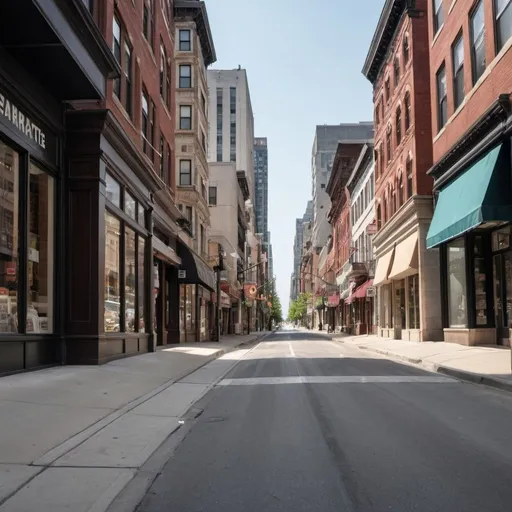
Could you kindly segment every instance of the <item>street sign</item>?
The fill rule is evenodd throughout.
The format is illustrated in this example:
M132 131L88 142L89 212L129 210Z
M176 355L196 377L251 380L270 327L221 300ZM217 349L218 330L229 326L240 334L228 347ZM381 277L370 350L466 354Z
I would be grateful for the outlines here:
M374 219L374 221L372 223L366 226L366 231L367 235L374 235L376 234L378 230L377 228L377 224Z

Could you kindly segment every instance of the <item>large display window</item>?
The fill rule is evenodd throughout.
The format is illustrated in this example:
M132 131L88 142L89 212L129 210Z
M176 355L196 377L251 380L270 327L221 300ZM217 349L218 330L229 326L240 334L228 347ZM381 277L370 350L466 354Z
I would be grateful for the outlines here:
M105 212L105 276L104 299L104 326L105 332L125 332L130 333L145 332L145 259L146 238L142 229L145 225L145 210L141 204L111 176L107 174L106 185L107 210Z
M20 166L20 154L4 142L0 142L0 333L12 333L48 334L54 332L54 265L55 231L54 226L55 190L54 179L34 162L29 161L27 175ZM26 235L26 244L20 243ZM22 204L27 205L26 211Z
M467 300L466 265L465 242L464 238L460 238L452 241L447 244L447 277L448 299L448 314L449 326L453 328L464 328L468 326Z

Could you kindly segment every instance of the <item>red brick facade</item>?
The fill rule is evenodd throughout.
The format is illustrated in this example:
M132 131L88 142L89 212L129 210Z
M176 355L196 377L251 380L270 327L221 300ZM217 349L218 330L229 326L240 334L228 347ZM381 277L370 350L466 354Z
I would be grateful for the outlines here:
M481 77L474 83L472 72L470 17L479 3L474 0L462 0L452 1L444 0L442 5L444 22L440 29L434 34L434 16L432 3L429 3L429 41L431 46L430 57L430 84L432 92L431 104L432 108L433 160L435 164L485 112L500 94L509 94L512 90L512 40L508 40L499 52L497 48L497 42L493 0L483 0L485 31L485 54L486 68ZM453 81L454 77L452 46L461 33L463 38L464 58L464 98L459 107L455 109ZM446 69L447 99L447 111L448 119L444 127L438 130L438 102L436 74L444 62Z
M175 120L174 25L172 0L133 0L121 2L112 0L95 0L93 14L109 45L113 46L113 22L115 13L121 25L121 66L125 74L127 61L124 43L127 42L132 49L131 70L131 116L124 107L126 88L123 76L121 86L121 101L114 93L114 81L109 81L106 107L110 109L138 150L143 153L142 120L142 96L143 86L147 93L149 104L150 127L153 126L153 135L147 138L153 147L146 145L145 161L169 187L173 198L175 189L175 170L173 165ZM161 48L165 51L165 70L169 69L170 85L169 97L163 98L160 92L160 70L162 53ZM150 19L149 42L145 37L143 27L145 5ZM161 156L160 136L163 136L164 150ZM154 119L151 107L154 103ZM169 152L165 149L168 143ZM160 158L164 159L161 166Z
M393 38L387 46L380 50L388 52L375 78L368 76L374 87L374 107L376 179L376 198L377 220L379 229L388 221L409 197L415 194L427 195L432 193L432 179L426 174L432 163L431 134L430 120L431 116L429 81L427 2L426 0L417 0L415 12L403 12Z

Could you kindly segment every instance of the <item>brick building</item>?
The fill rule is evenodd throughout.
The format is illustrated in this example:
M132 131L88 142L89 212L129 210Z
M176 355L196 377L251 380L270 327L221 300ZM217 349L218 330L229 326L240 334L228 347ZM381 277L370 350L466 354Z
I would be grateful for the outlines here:
M340 303L335 312L334 325L340 326L345 332L356 333L355 321L356 317L354 308L344 302L356 288L366 280L368 274L364 264L355 261L352 237L351 201L347 185L357 162L365 141L358 142L339 142L337 148L333 162L331 175L325 191L330 196L331 206L327 218L332 227L332 245L334 253L334 275L336 283L340 290Z
M386 337L415 340L433 340L442 338L442 329L440 320L438 264L436 255L426 251L425 239L432 215L432 179L426 174L432 163L429 55L427 1L386 0L362 72L373 85L375 138L375 184L377 233L374 237L373 244L377 261L374 282L379 292L379 334Z
M430 82L432 93L433 166L428 173L433 179L437 205L427 239L428 248L439 248L442 281L442 316L445 340L466 344L499 343L509 345L509 330L512 325L512 262L511 241L512 201L510 140L512 132L510 93L512 89L512 2L508 0L459 0L455 2L437 0L429 3Z

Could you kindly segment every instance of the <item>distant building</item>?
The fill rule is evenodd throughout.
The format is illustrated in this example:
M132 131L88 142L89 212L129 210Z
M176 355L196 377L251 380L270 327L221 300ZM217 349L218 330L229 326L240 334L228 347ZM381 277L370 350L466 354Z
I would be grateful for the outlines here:
M310 199L307 204L306 210L302 218L296 218L296 231L294 239L294 256L293 271L291 276L290 293L290 299L295 301L300 291L300 270L304 244L303 237L303 227L305 223L309 223L312 219L313 209L313 203Z
M255 198L256 232L263 233L266 239L268 230L268 153L267 138L263 137L254 139L254 163L255 185ZM269 240L265 239L265 242L269 243Z
M325 189L330 177L333 162L339 142L345 141L350 142L364 141L373 138L373 122L360 122L335 125L318 125L316 129L312 152L312 181L313 215L312 247L317 248L322 248L330 234L330 226L326 219L330 206L330 199Z

